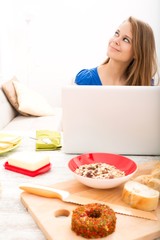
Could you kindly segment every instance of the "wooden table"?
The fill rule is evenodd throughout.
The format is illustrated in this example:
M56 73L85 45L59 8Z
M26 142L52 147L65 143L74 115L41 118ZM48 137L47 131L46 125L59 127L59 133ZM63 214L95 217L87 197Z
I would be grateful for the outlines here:
M35 177L31 177L17 173L5 170L3 165L7 161L7 157L11 155L13 152L17 152L26 150L31 151L35 151L35 141L24 136L21 146L16 149L15 150L2 155L0 155L0 184L1 188L0 193L0 239L7 240L46 240L43 234L36 224L31 216L24 207L21 202L20 199L21 190L18 188L19 184L27 182L32 183L47 185L52 185L61 182L74 179L67 166L69 160L76 155L72 155L64 154L62 150L60 151L47 151L46 154L49 154L51 158L52 167L50 171L44 174ZM160 156L128 156L137 163L141 163L146 162L150 160L159 160Z

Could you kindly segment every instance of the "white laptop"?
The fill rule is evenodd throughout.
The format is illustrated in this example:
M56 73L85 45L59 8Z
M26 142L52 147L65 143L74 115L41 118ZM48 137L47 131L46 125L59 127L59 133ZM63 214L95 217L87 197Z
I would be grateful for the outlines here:
M75 154L79 154L91 152L103 152L128 155L160 155L160 86L81 86L74 85L70 86L66 86L62 88L62 102L63 116L62 120L63 134L63 143L62 150L66 153Z

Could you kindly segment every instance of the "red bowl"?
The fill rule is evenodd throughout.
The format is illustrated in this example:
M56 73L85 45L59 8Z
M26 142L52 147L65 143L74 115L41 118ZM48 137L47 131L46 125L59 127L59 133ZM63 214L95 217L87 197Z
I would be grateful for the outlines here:
M137 170L137 164L132 160L127 157L120 155L108 153L86 153L88 154L83 154L75 157L70 160L68 164L68 166L72 173L73 173L77 180L86 185L90 187L102 189L112 188L118 186L123 183L130 179L135 173ZM120 170L125 172L125 176L123 177L116 178L112 179L97 179L81 176L75 173L75 170L82 165L86 164L90 164L92 163L106 163L114 166Z

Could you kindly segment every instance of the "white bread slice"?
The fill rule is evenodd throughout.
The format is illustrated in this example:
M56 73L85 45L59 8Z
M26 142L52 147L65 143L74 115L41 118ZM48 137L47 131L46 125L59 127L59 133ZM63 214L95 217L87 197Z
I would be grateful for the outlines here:
M141 175L139 176L135 178L134 177L134 181L138 182L147 186L151 188L160 192L160 179L156 178L151 175Z
M122 193L122 200L129 205L134 208L141 209L139 210L149 211L156 210L159 200L159 192L145 185L135 181L129 181L125 183Z
M159 179L160 179L160 167L158 167L151 172L152 177Z
M42 153L32 152L18 152L16 153L11 155L8 159L8 163L13 166L22 168L27 170L34 171L50 163L50 157L47 155Z

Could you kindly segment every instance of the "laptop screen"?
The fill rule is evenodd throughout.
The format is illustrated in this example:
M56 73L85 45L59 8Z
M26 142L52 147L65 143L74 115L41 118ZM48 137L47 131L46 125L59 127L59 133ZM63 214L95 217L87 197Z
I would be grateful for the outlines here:
M63 148L64 152L69 153L103 152L131 155L160 155L160 86L154 86L150 87L146 86L66 86L62 88L62 100L63 116L62 120L63 132Z

